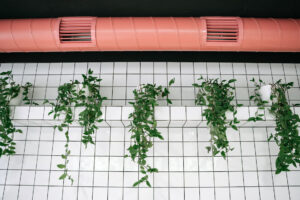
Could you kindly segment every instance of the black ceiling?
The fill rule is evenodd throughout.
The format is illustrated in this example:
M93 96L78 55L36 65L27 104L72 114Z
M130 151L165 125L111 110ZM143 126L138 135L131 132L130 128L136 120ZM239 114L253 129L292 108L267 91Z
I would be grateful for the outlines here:
M15 18L41 18L67 16L96 16L100 17L115 16L194 16L229 16L252 17L296 18L300 18L300 0L204 0L108 0L12 0L1 0L0 9L0 19ZM300 53L239 53L185 52L126 52L122 53L98 52L87 52L85 53L38 53L40 54L27 53L0 54L0 62L37 61L48 62L46 61L83 60L87 61L104 60L182 60L235 61L256 61L260 62L264 61L268 62L284 60L286 62L300 62Z
M73 16L159 16L229 16L252 17L283 17L300 18L300 0L214 0L47 0L1 0L0 13L0 18L31 18L44 17Z

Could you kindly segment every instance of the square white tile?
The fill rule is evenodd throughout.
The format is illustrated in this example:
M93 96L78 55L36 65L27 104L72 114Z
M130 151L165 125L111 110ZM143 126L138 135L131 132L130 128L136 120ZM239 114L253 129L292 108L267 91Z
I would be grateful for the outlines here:
M167 70L167 63L165 62L154 62L154 74L166 74Z

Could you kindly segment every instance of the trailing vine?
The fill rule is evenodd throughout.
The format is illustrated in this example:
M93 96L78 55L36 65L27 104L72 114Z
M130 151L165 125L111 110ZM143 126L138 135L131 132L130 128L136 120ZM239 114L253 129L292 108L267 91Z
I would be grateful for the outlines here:
M249 81L253 82L253 83L255 87L254 91L254 95L252 95L250 96L250 100L253 100L254 102L258 107L258 108L255 113L255 116L248 119L248 121L252 121L254 122L259 121L263 121L264 113L263 115L264 109L265 107L268 102L268 101L262 99L260 94L259 91L261 88L261 84L266 84L260 79L259 78L259 83L256 82L254 78L253 78Z
M11 110L9 106L12 99L17 98L21 92L21 88L25 89L24 90L23 94L23 100L25 104L30 104L30 100L28 97L29 88L32 87L32 84L28 82L23 86L15 83L13 76L11 71L8 71L0 73L0 122L1 120L0 129L0 157L3 155L11 155L15 154L15 147L16 143L13 141L13 137L14 133L22 133L22 131L14 126L10 117L11 115ZM32 102L33 103L36 105L36 103Z
M277 82L271 85L271 94L270 99L271 103L270 112L275 118L276 124L275 133L270 135L268 141L274 139L276 143L279 147L279 152L275 162L276 168L276 175L284 171L289 171L289 166L292 165L295 167L300 164L300 138L298 128L298 124L300 121L299 115L293 113L289 104L286 96L287 90L293 86L293 82L286 83L282 83L280 79ZM254 95L257 100L254 99L256 103L261 103L261 109L267 102L263 102L260 96ZM258 90L260 89L260 85L256 83ZM265 84L260 79L259 82Z
M29 93L29 89L32 88L32 84L28 82L23 86L21 86L23 89L23 94L22 92L24 104L26 104L39 105L38 103L34 102L35 101L29 99L28 95Z
M134 98L134 102L129 103L133 105L134 111L128 116L132 121L129 126L132 134L131 139L133 139L133 144L127 149L130 155L126 155L126 157L130 156L133 161L137 159L137 163L139 166L140 172L144 175L140 179L133 184L134 187L144 182L145 182L148 187L152 187L148 179L149 177L149 173L153 173L158 172L158 169L150 166L146 161L147 157L147 153L153 145L152 139L155 138L164 139L160 132L157 129L157 123L154 116L155 106L158 106L157 99L160 97L166 97L167 104L172 104L171 100L168 98L169 90L160 86L156 86L156 84L143 84L137 89L133 90ZM169 81L169 87L175 82L175 78Z
M237 107L232 103L234 99L234 93L235 87L231 85L233 83L237 80L233 79L227 81L225 80L219 81L219 79L212 79L204 80L202 76L198 80L203 81L199 84L196 83L192 85L199 90L198 91L195 101L195 105L208 106L202 113L206 118L207 124L210 128L212 146L207 146L206 148L208 152L212 151L213 156L216 156L219 152L225 160L226 154L230 151L234 149L230 147L226 134L227 128L228 126L237 131L237 126L236 126L239 122L235 116L237 112L236 108L242 106L242 104L238 104ZM233 120L227 120L226 116L226 112L233 112Z
M82 75L84 81L80 82L78 80L72 81L59 86L58 91L58 95L55 103L47 101L46 99L45 103L52 105L52 110L48 113L49 115L53 114L53 118L56 119L63 117L63 122L60 124L53 127L56 128L61 132L64 132L66 138L65 151L61 156L64 161L62 164L58 164L57 167L64 170L62 175L58 178L61 180L68 178L73 185L73 179L69 173L68 168L69 159L68 158L71 153L69 146L70 139L69 138L69 127L74 121L74 109L78 107L83 107L84 109L79 114L79 124L83 127L83 131L82 142L86 148L88 143L94 144L93 137L92 137L98 128L95 124L102 121L100 118L102 115L101 107L103 102L107 98L101 96L99 91L101 79L93 76L93 71L89 69L88 71L88 75Z
M79 93L80 103L75 106L82 106L85 108L79 115L79 121L80 125L84 127L82 141L86 148L88 143L94 144L94 142L92 136L98 128L95 123L99 123L103 121L104 120L99 118L103 115L101 110L102 106L104 100L107 100L107 98L100 95L100 85L101 79L91 75L93 74L92 70L88 70L88 76L84 75L81 76L83 76L83 80L82 84L83 88ZM85 96L83 92L86 87L87 89L89 94Z

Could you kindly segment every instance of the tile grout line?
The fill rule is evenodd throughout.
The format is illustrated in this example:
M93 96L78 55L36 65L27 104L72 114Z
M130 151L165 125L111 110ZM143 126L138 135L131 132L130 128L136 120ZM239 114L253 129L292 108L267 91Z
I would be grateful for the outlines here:
M231 199L231 187L230 178L229 167L229 163L227 155L226 156L227 171L228 183L228 187L229 199ZM219 68L221 80L223 80L221 70L221 66L219 62ZM226 136L226 137L228 141L227 134ZM233 67L232 70L233 72ZM234 85L235 87L235 82Z
M271 173L272 184L274 196L274 200L277 199L276 196L275 188L274 179L274 174L271 172L273 171L269 172ZM269 161L270 167L272 170L272 164L271 159L272 161L271 156L272 156L271 153L270 147L270 143L271 142L267 141L269 155L268 159L269 157ZM267 126L265 129L267 134L266 137L268 137L268 133ZM255 136L254 138L255 142L256 142Z
M201 200L201 188L200 173L200 163L199 156L200 158L199 153L199 132L198 130L200 129L196 128L195 127L196 131L196 138L197 142L196 140L197 148L197 156L198 170L197 169L198 173L198 177L199 191L199 200Z
M259 181L259 176L257 162L257 158L256 149L257 151L256 147L255 142L253 142L254 144L254 150L255 154L254 154L256 166L256 170L257 184L258 182L257 188L258 186L259 199L263 200L261 198L260 186ZM247 75L246 78L247 82L247 86L249 86L249 83L247 70L247 66L245 64L245 70ZM254 139L254 135L253 130L252 128L252 133ZM249 88L248 90L248 95L249 93Z
M289 193L289 198L291 199L290 191L289 182L288 176L288 172L284 172L286 176L288 189ZM283 69L284 76L285 82L286 84L287 79L286 81L285 70L285 69L283 65L281 63L281 65ZM287 94L286 94L288 98L289 101L287 102L290 102L289 92L287 90ZM272 73L272 68L271 71Z
M52 144L52 146L50 158L50 163L49 174L48 178L47 193L47 199L49 199L49 193L50 185L50 181L51 171L52 173L51 169L53 156L54 144L55 137L56 131L57 130L53 129ZM45 95L45 99L47 96L47 89L49 88L47 88L49 76L50 66L50 62L48 66L47 79L46 90Z
M38 164L39 152L41 140L42 128L43 127L39 127L40 130L38 142L38 148L36 158L36 163L35 167L34 180L33 185L34 185L35 185L36 179L37 168ZM35 189L34 186L33 186L32 196L32 200L34 200ZM43 110L43 115L45 115L45 106ZM37 63L36 69L36 73L37 73L38 65ZM33 90L35 85L36 84L33 84ZM36 78L35 76L35 80L36 82ZM32 95L33 97L33 94Z
M64 198L64 190L65 180L62 180L62 187L61 185L62 189L61 194L61 199L63 200ZM60 72L60 77L59 86L61 84L62 74L63 65L61 62L61 66L59 67L61 67ZM55 143L55 134L54 136L53 147ZM48 83L50 74L49 76L48 74L47 85ZM49 72L51 68L51 63L49 66ZM68 130L70 129L68 128L67 128ZM58 92L58 89L57 90Z
M239 138L240 152L241 166L242 174L243 184L244 200L248 199L246 197L245 177L244 176L244 164L242 147L241 134L240 129L238 129ZM234 66L232 63L233 73L233 77L235 77L235 73ZM237 98L236 100L236 105L237 103ZM248 86L248 81L247 84Z
M91 185L92 193L92 200L94 199L94 190L95 184L94 186L95 182L95 173L96 169L95 171L96 159L96 148L97 140L98 128L94 134L95 139L94 137L94 139L95 143L93 144L94 146L93 164L93 171L92 186ZM99 65L99 74L101 74L101 65ZM89 63L87 63L88 67L88 69L90 69L89 67ZM100 84L102 83L99 83L99 89L101 92L100 88ZM99 78L100 78L100 75L96 76Z
M22 184L21 185L23 171L24 165L25 154L27 143L28 131L28 127L26 127L26 134L24 144L24 149L22 157L23 157L21 167L22 165L21 169L19 181L19 185L18 190L17 199L19 199L20 195L19 197L20 193L20 189ZM24 77L23 75L22 78L22 84L23 86ZM28 112L27 117L28 119L30 115L30 112ZM25 64L23 73L25 72L26 64Z
M212 166L213 170L212 168L213 180L213 184L214 196L214 200L218 200L216 198L216 191L215 176L214 161L214 156L212 156ZM207 80L209 78L208 75L208 70L207 61L206 63L206 68L207 76ZM212 142L210 140L210 146L212 146Z
M170 156L169 158L170 154L170 131L169 124L170 126L170 121L169 121L167 129L168 137L168 142L167 140L168 148L168 157L167 155L168 163L168 172L167 170L168 174L168 200L170 200ZM168 75L169 67L168 63L167 61L166 71ZM171 116L171 109L169 109L169 116ZM169 79L167 74L167 83L169 82Z
M148 75L166 75L164 74L171 75L180 75L180 73L145 73ZM80 75L82 74L72 73L65 73L61 74L53 73L50 75ZM258 75L265 76L271 76L270 74L258 73L251 73L251 75L256 76L260 76ZM102 73L102 75L123 75L127 73L125 73ZM32 74L28 73L25 75L31 76L38 75L46 75L41 73ZM201 74L210 75L219 75L219 73L203 73ZM131 72L127 74L130 75L138 75L142 73L133 73ZM184 73L184 75L195 75L192 73ZM222 73L222 75L233 75L230 73ZM20 76L25 74L23 74L13 73L15 74L13 75ZM240 73L237 75L248 75L245 73ZM296 75L291 75L289 74L285 76L294 76ZM197 75L202 75L199 73L194 73ZM282 63L285 64L290 64L288 63ZM221 62L219 63L223 63L225 62ZM297 64L299 63L295 63L293 64ZM64 63L63 61L62 65ZM104 63L106 62L101 62ZM246 63L241 63L244 64ZM279 74L274 74L277 75ZM76 63L78 63L77 61ZM205 63L204 61L203 63ZM38 64L40 64L39 62Z
M298 71L296 62L294 65L296 73L296 75L298 82L298 87L300 87L300 71ZM300 67L299 66L299 68L300 68Z
M123 168L122 173L123 173L122 188L122 200L124 200L124 195L125 197L124 193L125 189L124 191L125 179L125 158L126 160L125 156L123 156ZM123 129L124 137L123 151L123 155L126 155L125 154L126 144L125 140L126 142L126 131L124 127Z
M10 160L11 156L6 156L8 157L7 162L7 166L6 170L4 183L2 195L2 199L4 199L5 195L6 183L7 185L6 181L7 183L7 179L9 168ZM12 72L13 70L14 64L12 64L11 69ZM24 63L23 74L24 72L25 65ZM1 68L3 64L4 63L1 63ZM14 112L15 115L15 108L13 112ZM13 137L14 139L14 134ZM21 82L22 84L22 81Z
M110 134L109 136L109 140L108 144L109 142L109 147L107 148L109 148L108 163L108 171L107 186L107 200L109 200L109 188L111 187L109 181L109 179L110 175L109 177L110 171L110 159L111 155L110 157L111 142L111 127L108 129L110 129L109 134Z
M32 187L36 186L41 187L45 187L45 185L41 185L43 184L39 185L23 185L26 186L32 186ZM217 186L216 188L228 189L228 186ZM122 189L123 187L124 186L110 186L110 188L118 188ZM295 188L299 188L300 186L300 185L292 185L289 187ZM286 188L289 186L285 185L279 185L275 187L279 187ZM259 186L262 188L273 188L273 186ZM95 188L107 188L107 186L95 186ZM204 186L200 188L206 188L212 189L214 187L208 186ZM232 188L243 188L243 186L232 186ZM188 186L190 187L185 187L188 188L199 188L198 186ZM17 184L8 184L8 186L20 186ZM89 188L92 186L79 186L82 188ZM161 186L159 187L155 187L158 188L169 188L165 186ZM257 186L248 186L246 187L253 188L257 188ZM182 187L178 186L174 187L171 188L178 188L183 189ZM67 188L71 188L74 186L64 186ZM124 188L133 188L130 186L125 186ZM60 187L57 185L53 186L51 187ZM143 187L140 188L147 189L149 188ZM179 173L181 172L179 171L173 171ZM113 172L118 172L116 171L115 171ZM207 172L209 172L208 170ZM223 170L222 172L224 172Z
M77 200L81 200L79 198L79 192L81 185L80 185L81 169L80 171L81 167L82 150L83 146L82 143L82 138L84 134L84 129L85 128L81 127L81 140L79 144L80 144L79 147L80 150L79 155L79 168L77 184ZM86 67L86 71L85 75L87 76L88 72L88 64ZM76 64L75 62L75 67L74 71L76 72Z
M139 82L141 86L142 81L141 83L142 68L141 64L142 66L142 64L140 61L139 63L139 72L140 72L139 76L140 82ZM137 195L138 200L140 200L140 185L137 186L138 195L137 193L138 197ZM137 168L138 176L138 181L140 178L140 167L138 163L138 170Z
M272 180L274 200L276 199L276 196L274 184L273 174L271 170L271 176ZM269 155L270 164L270 168L272 169L271 156L271 154L269 142L267 142ZM252 128L253 132L253 137L254 143L257 143L254 132L255 130L255 128ZM258 64L258 71L260 75L260 73L260 67ZM272 74L271 65L268 65L270 66L270 71ZM268 132L266 127L267 138L268 136ZM266 111L264 109L264 115ZM259 79L261 79L261 78L259 75ZM272 75L272 79L273 81L273 77ZM260 182L260 180L257 181ZM257 161L257 158L256 159Z
M72 81L74 81L76 73L75 71L76 69L76 63L73 63L73 74L72 74L73 76ZM61 199L63 200L64 190L65 185L66 187L65 183L65 180L63 180L62 191L62 195ZM78 190L77 188L76 195L76 199L78 199ZM64 137L64 140L61 141L65 143L66 141ZM79 185L79 181L77 181L77 185ZM54 140L53 143L53 147L55 143L55 142ZM75 114L75 108L74 110L74 116ZM61 72L62 74L62 70L63 70L62 68ZM79 171L78 169L78 173L79 175ZM63 69L63 64L62 67ZM61 82L60 84L62 84ZM71 185L70 187L72 187ZM75 185L74 187L76 187ZM75 119L75 116L74 117ZM68 128L69 130L69 127ZM70 145L69 146L70 148ZM80 165L80 162L79 163Z
M182 171L183 177L183 191L184 199L186 199L186 191L185 193L186 187L185 179L186 177L185 171L184 156L185 156L184 143L185 143L184 136L183 128L181 128L182 138L181 137L182 141L182 152L183 168L183 173Z
M198 134L199 134L198 130L199 130L197 126L195 129L196 133L196 137L197 153L197 162L198 166L197 164L198 171L197 169L198 173L198 181L199 193L198 191L199 195L199 200L201 200L201 192L200 187L201 189L200 180L200 170L199 155L199 139ZM195 62L193 62L193 80L194 84L196 82L195 71ZM193 87L194 91L194 96L196 99L197 94L196 96L196 89L197 88ZM196 103L195 106L197 106ZM202 108L201 111L202 113Z

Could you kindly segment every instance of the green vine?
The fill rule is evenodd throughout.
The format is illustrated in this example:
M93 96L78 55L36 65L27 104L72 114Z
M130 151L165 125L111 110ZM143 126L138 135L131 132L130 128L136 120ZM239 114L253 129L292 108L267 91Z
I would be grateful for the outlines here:
M93 74L92 70L88 70L88 76L82 74L83 78L83 83L82 81L83 89L86 87L89 93L88 95L84 95L83 90L80 90L79 95L80 99L80 103L75 106L82 106L85 108L79 115L79 121L80 125L84 127L82 141L86 148L88 143L94 144L94 142L92 136L96 131L98 128L95 123L99 123L103 121L104 120L99 118L103 115L101 114L103 114L101 110L102 106L104 100L107 100L107 98L100 95L100 85L101 79L100 79L91 75Z
M28 97L28 92L30 87L32 87L32 84L27 82L25 86L21 86L14 81L13 76L11 71L8 71L0 73L0 122L1 120L0 129L0 157L3 155L11 155L15 154L15 147L16 143L13 141L13 137L14 133L23 133L20 129L15 128L10 117L11 115L11 110L9 106L12 99L17 98L20 92L21 92L21 88L24 88L23 96L23 100L25 104L30 104L30 101ZM32 102L35 104L37 103Z
M152 138L158 138L162 140L164 139L161 134L157 129L157 123L154 116L154 112L155 108L158 104L157 101L158 97L167 97L166 100L168 104L172 104L171 100L168 98L169 90L161 86L157 86L154 84L143 84L137 89L133 91L135 102L129 102L133 105L134 111L128 116L132 121L129 126L132 133L131 139L133 139L133 143L128 149L131 159L135 162L136 159L143 177L141 178L133 184L134 187L144 182L145 182L148 187L152 187L148 179L150 173L158 172L158 168L154 168L147 164L146 158L148 157L147 153L153 145ZM169 83L169 87L176 81L173 79Z
M213 156L216 156L219 152L225 160L226 154L234 148L230 148L228 140L226 135L227 127L229 126L236 130L237 130L237 126L236 126L239 122L235 116L237 112L236 106L231 103L234 99L234 93L235 87L231 85L233 83L237 80L233 79L227 81L225 80L219 81L219 79L212 79L204 80L202 76L198 80L202 81L201 84L193 84L194 88L198 88L197 96L195 101L196 105L207 106L207 107L202 113L206 118L207 124L210 128L212 146L207 146L206 148L209 153L212 149ZM225 113L229 111L233 113L233 120L228 121ZM237 104L238 107L242 106L242 104Z
M274 139L276 143L279 147L279 152L275 162L276 168L276 175L284 171L289 171L289 166L292 165L295 167L300 164L300 138L298 128L298 124L300 121L299 115L293 113L289 104L286 96L287 90L293 86L293 82L286 83L282 83L280 79L277 82L271 85L271 93L270 100L272 104L270 109L270 113L275 117L276 124L275 133L270 135L268 141ZM258 105L262 110L264 106L269 101L262 101L260 96L255 94L254 100L257 103L262 103ZM256 83L257 88L256 93L260 89L260 85ZM260 80L259 80L259 83L266 84Z
M44 102L52 105L52 109L49 113L49 115L53 114L53 119L58 119L63 115L63 122L59 125L54 126L54 128L57 128L60 132L64 131L66 139L65 152L61 156L64 161L64 163L56 165L57 167L64 170L63 174L59 178L61 181L67 178L73 183L73 179L68 171L68 166L69 160L68 158L71 153L69 146L69 127L74 121L74 109L78 107L84 107L84 110L79 113L79 124L83 127L83 131L82 142L86 148L88 143L94 144L92 136L98 128L95 124L103 121L100 118L102 115L101 107L104 100L106 100L106 97L101 97L99 89L101 80L93 75L93 71L89 69L88 71L88 75L82 75L84 81L80 82L77 80L66 83L58 88L58 95L56 99L56 103L50 102L47 100Z
M260 79L259 78L259 83L256 82L254 78L253 78L249 81L253 82L253 83L255 87L254 91L254 95L252 95L250 96L250 100L253 100L254 102L258 107L257 111L255 112L255 116L248 119L248 121L252 121L254 122L259 121L263 121L264 114L263 114L266 104L268 104L268 101L262 100L261 96L259 92L259 91L261 88L261 84L266 84Z
M39 105L38 103L34 102L35 101L29 99L28 96L30 87L31 88L32 88L32 84L28 82L23 86L22 85L23 90L23 94L22 92L24 104L26 104Z

